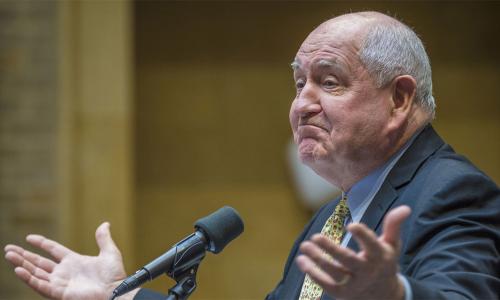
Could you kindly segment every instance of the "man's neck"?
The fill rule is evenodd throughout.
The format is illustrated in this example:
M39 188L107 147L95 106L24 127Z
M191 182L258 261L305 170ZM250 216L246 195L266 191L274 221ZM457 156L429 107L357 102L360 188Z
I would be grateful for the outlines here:
M423 123L419 126L413 126L407 130L396 139L388 144L392 146L377 152L381 154L377 156L372 156L364 161L357 160L343 166L343 170L335 172L335 174L330 174L331 170L324 170L323 178L344 191L349 191L353 185L383 165L400 150L429 123Z

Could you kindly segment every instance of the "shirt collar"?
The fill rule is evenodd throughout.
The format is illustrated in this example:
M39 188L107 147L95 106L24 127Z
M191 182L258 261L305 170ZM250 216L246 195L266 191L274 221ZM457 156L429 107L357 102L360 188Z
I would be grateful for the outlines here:
M394 154L380 167L370 173L359 181L355 183L347 193L347 203L352 216L358 215L357 212L365 201L373 198L374 194L379 190L383 182L387 176L399 159L413 142L422 129L420 129ZM357 222L360 220L353 220Z

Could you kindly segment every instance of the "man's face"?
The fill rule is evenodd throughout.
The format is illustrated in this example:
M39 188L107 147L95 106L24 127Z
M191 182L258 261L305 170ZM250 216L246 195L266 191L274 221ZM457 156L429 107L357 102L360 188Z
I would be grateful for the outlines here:
M356 168L358 164L378 160L387 142L385 136L387 123L390 117L391 107L389 89L378 89L358 58L358 51L361 44L359 37L363 35L363 28L347 20L335 22L314 31L304 42L299 50L293 63L295 84L297 93L290 110L290 120L296 144L297 143L301 160L323 176L325 172L334 172L339 176L348 168Z

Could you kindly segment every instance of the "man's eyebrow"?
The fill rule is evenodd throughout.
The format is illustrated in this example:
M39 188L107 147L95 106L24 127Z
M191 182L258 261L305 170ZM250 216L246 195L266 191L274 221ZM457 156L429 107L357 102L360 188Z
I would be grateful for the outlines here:
M338 63L330 60L324 59L320 59L316 64L320 67L337 67L338 65Z
M289 65L292 67L293 70L301 69L299 68L301 67L299 62L296 60L294 61Z
M346 66L341 62L337 60L321 59L320 59L313 64L319 68L323 68L332 69L339 73L344 75L348 74L348 70Z
M324 68L334 68L345 73L346 71L346 67L341 63L340 63L336 60L322 59L320 59L313 64L317 66L317 67ZM294 60L290 65L294 71L301 69L301 64L298 60Z

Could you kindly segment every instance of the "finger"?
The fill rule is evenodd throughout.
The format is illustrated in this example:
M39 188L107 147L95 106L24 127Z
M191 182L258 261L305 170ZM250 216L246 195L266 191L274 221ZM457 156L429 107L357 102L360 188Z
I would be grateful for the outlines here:
M383 226L383 232L382 239L387 243L393 246L394 248L398 248L400 237L400 229L403 222L408 218L411 213L411 209L407 206L403 205L391 210L384 219Z
M26 238L27 242L36 247L40 248L48 253L59 262L67 255L72 252L68 248L54 241L44 237L40 235L28 235Z
M12 251L10 250L17 247L20 248L22 248L16 245L11 244L7 244L4 248L4 249L5 252Z
M316 234L310 239L328 253L337 261L347 269L351 272L356 272L360 267L363 262L356 254L355 252L350 249L339 246L334 243L327 237L321 234Z
M358 243L365 252L365 256L369 258L378 257L383 253L383 246L378 239L376 234L370 229L365 225L361 223L353 223L348 226L347 230L351 232L353 237Z
M11 251L19 253L23 253L21 252L25 250L21 247L16 245L10 244L9 244L4 247L4 250L7 254L7 252Z
M4 258L11 263L14 267L21 266L24 259L22 256L22 252L25 250L21 248L21 247L13 245L8 245L4 248L6 252Z
M314 261L311 260L308 256L304 255L299 255L296 259L297 265L301 271L307 274L316 282L322 286L332 286L335 284L335 280L329 275L324 271L322 269L318 268Z
M54 298L57 294L57 289L51 286L49 282L45 280L40 279L34 276L27 270L21 267L15 267L15 275L23 281L34 290L43 296L50 298Z
M7 251L5 254L4 258L15 267L20 266L22 263L17 259L19 256L20 255L15 256L16 252L11 251Z
M14 245L8 245L5 247L5 251L10 252L8 251L17 253L35 266L44 270L49 273L51 273L57 264L51 260L41 256L37 254L30 251L26 250L21 247Z
M350 273L346 268L333 261L332 257L328 254L322 249L312 242L307 241L302 243L300 249L303 255L309 258L316 266L320 268L332 277L336 281L340 280Z
M296 263L301 271L309 275L313 281L320 285L329 295L336 296L337 293L342 293L342 289L343 289L348 285L346 284L339 285L331 276L321 269L316 267L313 261L306 256L300 254L296 259Z
M10 251L6 253L5 258L15 266L17 267L21 267L29 272L31 275L44 280L48 281L49 279L49 273L48 273L44 270L34 265L16 252L14 252Z
M98 245L100 250L100 254L117 255L121 255L119 250L112 238L110 232L110 223L106 222L104 222L97 228L96 233L96 241Z

